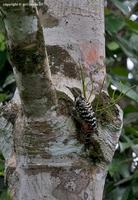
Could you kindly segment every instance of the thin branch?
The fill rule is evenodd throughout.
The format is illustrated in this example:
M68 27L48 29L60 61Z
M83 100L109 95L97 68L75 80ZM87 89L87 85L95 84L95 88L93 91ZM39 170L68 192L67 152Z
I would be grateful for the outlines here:
M80 71L81 78L82 84L82 89L84 97L86 98L86 90L85 79L83 71L83 66L80 64L79 63Z
M102 91L105 80L106 77L104 77L101 88L100 89L98 96L96 107L96 112L98 111L97 108L98 110L99 98L100 96Z
M131 87L125 92L124 94L122 90L120 94L112 103L112 98L110 102L109 101L109 106L104 107L103 109L98 109L98 107L96 111L99 111L97 112L101 111L100 112L103 111L113 106L124 96L133 88L135 87L135 85ZM110 105L110 103L111 103L111 104Z

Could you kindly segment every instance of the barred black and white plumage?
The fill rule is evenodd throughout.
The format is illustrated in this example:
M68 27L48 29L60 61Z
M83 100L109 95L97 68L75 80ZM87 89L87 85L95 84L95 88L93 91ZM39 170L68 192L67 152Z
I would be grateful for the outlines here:
M80 96L81 97L77 97L75 101L75 108L79 114L79 115L81 118L82 119L86 122L90 124L91 124L92 128L95 129L97 128L95 113L94 112L91 105L87 101L85 98Z
M75 109L79 115L80 118L84 121L91 126L92 129L97 129L97 124L95 114L90 103L83 97L82 96L80 89L76 88L71 88L67 87L71 92L73 95L75 99L74 104L75 102L74 108L75 106Z

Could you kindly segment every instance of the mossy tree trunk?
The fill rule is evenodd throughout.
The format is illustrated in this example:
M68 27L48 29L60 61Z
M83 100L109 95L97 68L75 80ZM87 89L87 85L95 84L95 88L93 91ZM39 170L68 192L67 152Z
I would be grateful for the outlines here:
M70 112L69 93L65 86L68 86L81 88L80 65L83 66L84 80L87 85L87 93L90 93L93 86L93 95L98 94L105 78L106 73L104 63L104 17L103 13L104 7L102 0L63 0L45 0L44 4L39 7L38 10L32 7L16 6L12 8L1 4L2 13L4 13L4 20L7 36L7 40L10 57L17 84L18 91L11 102L2 109L1 123L0 127L1 131L1 148L6 160L6 179L9 185L13 199L18 200L65 200L69 199L76 200L101 200L106 176L107 165L111 162L120 133L122 125L122 113L119 107L115 106L113 116L113 120L109 120L104 126L99 119L97 135L93 133L93 140L97 145L100 150L93 148L92 156L98 152L100 153L100 160L94 162L85 151L84 144L77 139L78 131ZM5 118L7 111L14 119L14 123L9 121L7 127L7 122Z

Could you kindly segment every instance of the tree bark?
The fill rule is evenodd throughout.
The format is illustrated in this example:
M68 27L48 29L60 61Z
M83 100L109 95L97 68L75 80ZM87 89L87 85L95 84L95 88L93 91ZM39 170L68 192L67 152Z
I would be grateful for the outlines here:
M19 93L19 99L16 95L8 105L2 109L1 123L0 130L6 130L11 139L6 142L4 131L0 136L5 142L0 146L6 160L6 175L13 199L18 200L66 200L70 199L75 200L101 200L106 176L107 166L111 161L119 138L122 126L122 111L116 104L112 110L112 119L108 120L106 124L102 124L102 119L98 121L98 129L97 134L93 133L92 155L100 153L98 162L91 159L90 155L85 150L84 145L78 138L78 130L71 115L70 110L71 95L65 86L82 88L80 72L80 65L83 66L83 71L84 81L87 86L87 94L89 94L93 88L93 93L92 97L100 92L100 96L105 97L107 104L109 100L105 92L102 92L100 88L106 89L103 83L105 78L104 54L104 6L102 0L93 1L91 0L45 0L44 5L39 6L39 17L36 9L32 7L17 6L12 8L2 5L2 9L7 35L8 47L15 77ZM9 128L6 129L6 124L5 120L7 111L11 117L14 113L14 122L8 119ZM10 148L7 151L6 147Z

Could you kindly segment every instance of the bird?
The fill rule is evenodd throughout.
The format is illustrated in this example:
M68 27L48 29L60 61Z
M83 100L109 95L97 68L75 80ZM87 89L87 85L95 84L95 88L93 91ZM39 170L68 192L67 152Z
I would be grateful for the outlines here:
M78 88L74 87L70 87L66 86L66 88L68 88L72 94L74 98L74 106L75 114L74 118L77 130L77 137L80 143L84 144L84 150L89 159L94 162L99 162L101 159L101 153L99 143L95 140L94 136L95 134L98 135L98 130L97 121L94 110L93 110L92 106L88 101L82 94L81 90ZM77 118L76 116L77 114Z
M81 121L85 123L82 123L86 125L87 128L87 124L92 130L96 130L97 128L97 122L96 118L95 113L93 110L92 106L87 100L85 97L84 98L80 89L75 87L70 87L66 86L66 88L68 88L72 94L74 98L74 108L77 114L81 120Z

